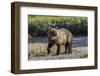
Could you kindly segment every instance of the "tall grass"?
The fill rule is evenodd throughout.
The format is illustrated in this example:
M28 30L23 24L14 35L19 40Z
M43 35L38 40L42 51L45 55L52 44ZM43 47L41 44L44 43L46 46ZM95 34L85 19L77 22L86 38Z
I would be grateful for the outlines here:
M37 15L28 15L28 23L29 27L28 25L29 29L28 27L29 31L28 30L29 34L31 34L33 36L46 36L47 28L50 26L54 27L63 28L69 29L72 33L77 34L82 34L82 33L86 34L87 32L87 23L88 25L87 21L87 17L82 17L68 16L43 16L39 15L41 16Z

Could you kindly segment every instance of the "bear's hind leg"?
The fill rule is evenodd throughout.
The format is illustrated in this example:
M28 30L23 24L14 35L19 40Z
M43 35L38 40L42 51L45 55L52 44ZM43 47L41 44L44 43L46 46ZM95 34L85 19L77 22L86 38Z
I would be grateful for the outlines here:
M72 52L72 43L69 43L68 46L68 54L71 54Z
M57 46L57 51L56 55L59 55L60 54L61 46L59 43Z
M65 54L68 54L68 43L66 43L65 46Z

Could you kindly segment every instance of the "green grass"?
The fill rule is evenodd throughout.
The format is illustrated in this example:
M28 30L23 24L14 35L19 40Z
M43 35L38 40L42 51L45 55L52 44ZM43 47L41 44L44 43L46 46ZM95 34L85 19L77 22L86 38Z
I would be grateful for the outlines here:
M42 36L46 36L46 33L49 26L57 27L60 28L64 28L69 29L72 33L78 35L79 34L83 35L81 34L87 34L87 30L88 20L87 19L89 18L85 17L71 16L49 16L35 15L28 15L28 33L33 36L39 36L37 37Z
M41 16L36 15L38 16L33 15L29 15L28 18L28 22L29 26L33 26L46 27L50 24L70 24L68 25L72 24L70 25L75 24L73 25L78 24L79 24L83 23L85 27L87 24L87 17L83 17L73 16L45 16L39 15Z

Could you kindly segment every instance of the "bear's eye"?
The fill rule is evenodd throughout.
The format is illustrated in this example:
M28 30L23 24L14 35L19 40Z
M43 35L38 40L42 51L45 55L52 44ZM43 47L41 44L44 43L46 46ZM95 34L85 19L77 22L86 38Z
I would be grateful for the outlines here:
M58 34L54 31L53 31L50 33L52 36L56 36Z

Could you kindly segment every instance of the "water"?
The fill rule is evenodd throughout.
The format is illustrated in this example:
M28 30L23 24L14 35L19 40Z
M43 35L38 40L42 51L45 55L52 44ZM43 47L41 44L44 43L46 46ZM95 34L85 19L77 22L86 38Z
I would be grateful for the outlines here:
M74 37L73 40L72 46L75 47L84 47L88 45L88 37L86 36L77 36L79 37ZM38 37L34 37L31 39L29 39L29 42L34 43L48 43L48 39L45 37L46 38Z
M74 37L73 40L73 47L82 47L80 46L84 47L88 45L88 37L86 36L83 36L79 37Z

